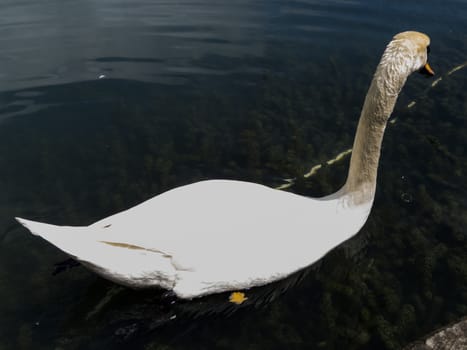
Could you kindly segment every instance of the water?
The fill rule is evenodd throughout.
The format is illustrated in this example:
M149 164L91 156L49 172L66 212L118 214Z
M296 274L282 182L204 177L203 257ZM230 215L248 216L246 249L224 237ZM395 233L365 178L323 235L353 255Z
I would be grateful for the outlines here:
M467 5L464 1L426 2L378 1L180 1L3 1L0 7L0 310L0 349L96 349L101 347L155 349L284 349L396 349L443 324L467 314L466 162L467 67L447 74L467 60ZM163 301L159 293L135 293L106 282L80 267L52 276L54 264L67 258L61 252L17 226L12 218L16 215L59 224L87 224L176 186L207 178L233 178L279 186L285 177L298 179L290 191L315 196L336 190L344 181L349 158L321 169L316 175L303 181L300 176L351 146L357 117L372 74L385 44L395 33L412 28L430 34L432 41L431 63L441 80L438 84L418 76L411 77L401 96L385 136L376 202L369 221L359 235L324 259L304 276L254 291L251 302L236 311L220 295L190 303Z

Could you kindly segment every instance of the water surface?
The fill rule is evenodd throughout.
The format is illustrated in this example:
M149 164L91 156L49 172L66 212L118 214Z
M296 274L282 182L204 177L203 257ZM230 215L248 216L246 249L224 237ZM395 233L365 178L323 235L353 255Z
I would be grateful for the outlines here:
M466 159L467 68L460 68L467 60L467 4L462 1L433 2L373 1L192 1L4 1L0 7L0 310L0 349L99 349L104 347L154 349L305 349L398 349L420 336L467 314ZM113 285L78 267L52 277L54 264L67 258L60 251L22 229L12 220L16 215L58 224L84 225L138 203L168 189L202 179L217 178L241 179L278 187L287 178L298 178L289 191L315 196L333 192L344 182L349 158L324 168L308 180L301 177L313 166L325 162L351 146L358 116L370 79L386 43L395 33L409 29L426 32L432 39L430 62L441 79L437 84L420 76L411 77L399 100L385 136L376 202L368 223L354 239L329 254L308 272L278 284L254 291L251 301L236 311L221 294L191 303L164 301L158 293L134 292Z

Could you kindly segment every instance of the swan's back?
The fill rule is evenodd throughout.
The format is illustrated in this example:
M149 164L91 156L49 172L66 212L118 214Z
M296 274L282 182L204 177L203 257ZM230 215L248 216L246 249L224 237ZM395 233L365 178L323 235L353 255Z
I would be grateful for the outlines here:
M241 249L244 253L251 250L256 252L263 247L273 248L283 244L290 246L305 243L313 236L320 235L322 241L332 240L332 235L342 234L333 230L337 217L343 226L345 220L344 213L338 209L338 200L319 200L269 188L265 186L241 181L211 180L180 187L164 193L128 210L106 218L89 227L103 235L107 232L112 232L112 237L122 242L170 252L184 248L188 250L211 251L212 255L217 250L222 254L228 253L228 247ZM326 236L327 226L330 233Z

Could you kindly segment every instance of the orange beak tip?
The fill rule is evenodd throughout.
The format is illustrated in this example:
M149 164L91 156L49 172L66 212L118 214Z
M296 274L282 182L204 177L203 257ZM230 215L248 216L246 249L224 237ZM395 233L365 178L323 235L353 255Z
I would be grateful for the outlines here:
M434 76L435 74L435 73L431 67L427 62L424 67L424 68L428 73L429 75Z
M435 74L435 73L431 67L427 62L420 70L420 73L427 76L434 76Z

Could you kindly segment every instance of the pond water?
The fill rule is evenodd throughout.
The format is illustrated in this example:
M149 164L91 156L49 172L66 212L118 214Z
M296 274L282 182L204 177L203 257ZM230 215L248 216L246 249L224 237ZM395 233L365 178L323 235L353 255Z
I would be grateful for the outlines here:
M0 310L0 349L215 349L397 349L444 324L467 314L467 184L467 103L467 2L459 0L437 1L301 0L180 1L110 0L57 1L4 0L0 6ZM288 191L315 196L336 191L345 180L348 157L320 169L313 177L302 177L315 165L324 163L351 147L358 115L374 69L386 44L395 33L410 29L426 32L432 38L430 62L440 81L413 75L402 92L385 136L375 204L367 224L357 236L324 257L320 262L302 274L252 292L254 296L241 307L232 307L222 294L190 302L163 299L158 291L134 292L107 282L80 266L53 276L54 265L66 259L65 254L18 226L13 218L17 216L58 224L85 225L129 207L173 187L209 178L241 179L280 187L286 178L297 178Z

